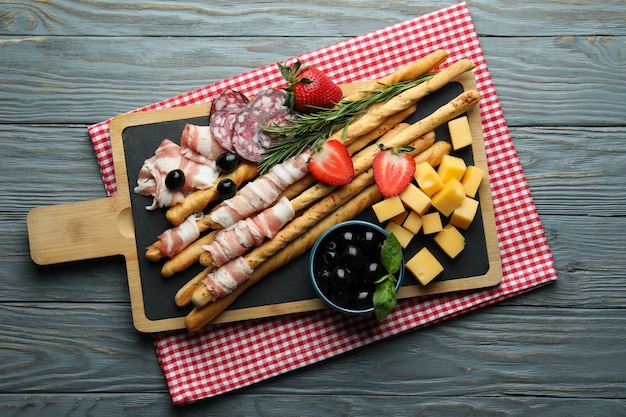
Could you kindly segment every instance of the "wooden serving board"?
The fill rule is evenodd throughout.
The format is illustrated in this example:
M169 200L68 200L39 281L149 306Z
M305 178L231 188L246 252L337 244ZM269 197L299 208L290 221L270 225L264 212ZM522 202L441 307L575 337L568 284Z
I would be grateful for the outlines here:
M153 155L160 142L166 137L178 143L185 124L208 125L209 103L189 106L120 115L112 119L110 129L115 172L118 190L113 197L32 209L27 219L32 260L38 264L51 264L123 254L126 263L134 327L141 332L156 332L185 328L184 320L190 308L178 308L173 301L176 291L201 269L199 265L165 280L160 275L161 263L150 262L144 257L146 247L153 243L161 232L170 226L162 210L150 211L144 209L152 200L132 193L143 161ZM499 284L502 275L489 182L486 177L479 190L480 210L475 220L465 233L467 248L454 260L447 260L429 237L417 236L405 251L406 260L425 245L444 262L445 271L426 287L417 284L408 272L397 298L405 298L488 287ZM250 288L213 322L220 323L317 310L327 308L316 295L309 281L307 270L308 252L265 277L260 283ZM476 89L473 74L467 74L420 101L418 111L406 121L412 122L419 120L467 89ZM454 154L487 171L479 108L475 107L467 113L473 136L472 146ZM436 129L437 140L450 140L446 125ZM369 208L357 217L374 222L378 222ZM355 83L342 87L347 94L359 90L363 84Z

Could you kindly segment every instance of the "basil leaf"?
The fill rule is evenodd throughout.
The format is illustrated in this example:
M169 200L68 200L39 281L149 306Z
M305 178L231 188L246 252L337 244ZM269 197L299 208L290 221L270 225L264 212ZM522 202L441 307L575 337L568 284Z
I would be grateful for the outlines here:
M377 285L376 289L373 295L373 300L374 310L377 320L381 321L384 317L390 313L397 303L394 282L387 279Z
M389 274L395 274L400 269L402 260L402 248L396 236L392 232L385 240L381 252L381 260L383 265Z

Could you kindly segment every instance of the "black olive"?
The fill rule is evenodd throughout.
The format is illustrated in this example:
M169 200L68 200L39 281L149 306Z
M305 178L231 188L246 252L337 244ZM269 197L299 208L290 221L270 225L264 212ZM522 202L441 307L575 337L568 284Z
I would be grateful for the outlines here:
M346 246L342 253L341 257L344 264L353 272L357 272L363 267L365 260L363 253L359 246L352 244Z
M167 189L174 191L178 190L182 188L185 182L185 175L183 171L179 169L171 170L167 175L165 179L165 184Z
M237 188L236 183L231 179L227 178L220 181L217 186L217 190L219 195L222 200L225 200L231 198L236 194Z
M237 167L241 161L238 155L234 153L230 152L225 153L221 154L217 157L216 164L217 168L223 173L228 173L234 171Z
M373 290L369 288L358 288L353 295L353 299L351 300L351 304L355 309L360 310L366 309L372 307L373 299Z
M344 290L350 288L353 284L353 277L348 269L340 266L337 266L332 272L332 277L331 275L332 283L333 287L339 290Z
M368 285L372 285L379 279L386 274L383 265L377 261L369 262L365 265L361 275L363 284Z

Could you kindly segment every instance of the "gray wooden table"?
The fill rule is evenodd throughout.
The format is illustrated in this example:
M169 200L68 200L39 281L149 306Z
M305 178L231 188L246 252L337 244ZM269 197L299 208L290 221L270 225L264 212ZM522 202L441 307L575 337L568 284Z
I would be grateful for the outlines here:
M609 416L626 415L626 208L626 122L626 17L623 0L593 2L480 0L468 3L509 125L560 273L557 283L461 317L381 342L230 394L182 408L173 407L149 338L133 330L123 259L114 258L38 268L30 259L25 216L32 207L106 197L86 127L109 117L239 73L451 5L454 1L229 1L156 1L148 2L2 1L0 7L0 282L0 416L113 415L204 415L341 416L578 415Z

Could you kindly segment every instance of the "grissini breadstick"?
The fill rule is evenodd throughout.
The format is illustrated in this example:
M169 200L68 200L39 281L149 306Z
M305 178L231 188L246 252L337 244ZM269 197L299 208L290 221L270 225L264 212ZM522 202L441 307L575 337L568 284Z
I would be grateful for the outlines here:
M360 91L344 98L347 101L353 101L371 94L371 91L384 89L386 85L417 78L427 73L445 61L448 57L447 51L443 50L437 50L415 61L376 81L372 82Z
M169 208L166 213L166 217L170 223L176 226L182 223L188 216L201 211L210 203L218 199L217 184L224 179L232 179L238 187L245 181L252 178L258 174L258 164L243 160L233 172L221 175L216 181L213 186L203 190L199 190L192 193L185 198L184 202Z
M450 154L452 146L449 142L443 141L438 141L428 148L414 157L416 163L428 162L431 166L436 167L440 164L442 159L444 155Z
M202 246L210 243L213 239L216 231L211 231L211 232L201 237L164 263L161 270L161 275L167 279L176 273L183 271L195 263L204 252Z
M461 59L443 70L437 73L430 79L390 99L382 105L377 107L371 111L368 111L353 122L349 124L345 131L338 131L331 135L329 139L336 139L357 137L362 135L373 129L381 123L381 121L390 116L411 106L427 95L441 88L457 77L474 68L475 64L471 61L467 59Z
M206 276L209 273L213 270L213 266L208 266L197 274L177 291L174 298L175 302L178 307L183 307L189 305L191 302L192 296L194 292L199 286L204 285L203 280Z
M347 203L337 208L314 226L301 235L298 239L274 254L265 262L259 265L254 271L251 278L239 286L229 294L200 308L196 307L186 316L185 323L187 328L192 331L196 331L208 324L231 304L248 288L258 282L266 275L299 256L312 246L316 239L326 230L333 225L354 217L383 197L376 186L372 185L360 192Z
M405 110L397 113L389 117L376 128L368 133L361 136L351 143L347 145L348 152L352 155L362 149L373 141L380 138L385 135L398 128L400 126L409 125L402 122L416 111L417 107L418 106L414 105Z

